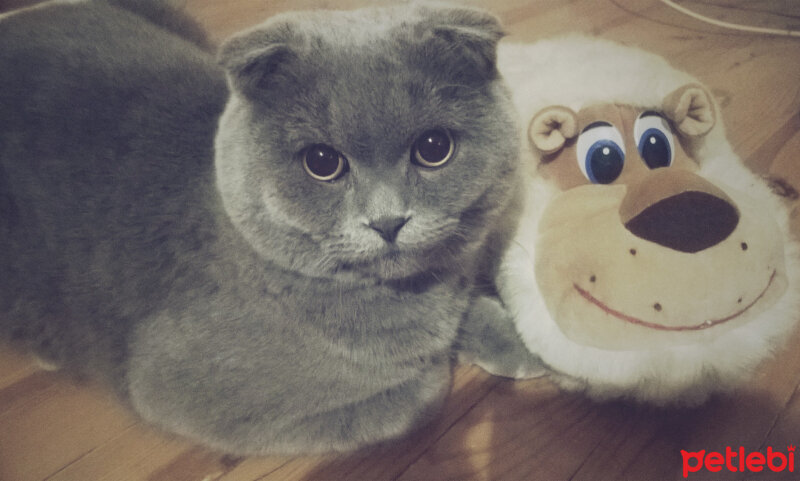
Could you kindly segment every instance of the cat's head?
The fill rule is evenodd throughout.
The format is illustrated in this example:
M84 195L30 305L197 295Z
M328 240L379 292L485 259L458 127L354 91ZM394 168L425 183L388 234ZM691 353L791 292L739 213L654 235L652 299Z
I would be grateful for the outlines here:
M319 11L284 14L226 41L219 56L226 71L232 94L220 123L216 144L217 183L227 212L235 225L261 256L286 268L311 276L392 279L459 264L481 243L516 189L518 178L518 143L511 105L496 69L496 46L503 33L496 19L483 11L442 5L364 9L348 12Z

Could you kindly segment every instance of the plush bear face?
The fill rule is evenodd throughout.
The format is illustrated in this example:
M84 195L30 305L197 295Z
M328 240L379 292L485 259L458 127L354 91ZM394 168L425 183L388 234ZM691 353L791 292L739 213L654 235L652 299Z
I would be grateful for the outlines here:
M783 245L777 224L745 195L703 178L698 172L698 163L689 157L681 144L687 135L675 127L668 113L626 105L594 104L574 113L561 106L559 114L572 114L575 127L566 130L562 147L543 155L539 170L542 176L563 191L547 207L538 227L535 266L536 279L549 311L565 335L576 342L606 349L636 350L701 342L753 319L782 295L786 287Z
M651 53L596 38L570 36L523 45L507 44L500 50L500 70L510 86L523 129L523 157L530 168L524 207L515 238L506 254L496 282L501 298L515 317L517 329L526 346L551 368L555 379L568 389L581 389L594 398L630 397L654 403L699 403L710 394L741 384L761 361L780 350L800 315L800 244L790 236L788 206L756 175L747 169L732 149L712 97L695 79Z

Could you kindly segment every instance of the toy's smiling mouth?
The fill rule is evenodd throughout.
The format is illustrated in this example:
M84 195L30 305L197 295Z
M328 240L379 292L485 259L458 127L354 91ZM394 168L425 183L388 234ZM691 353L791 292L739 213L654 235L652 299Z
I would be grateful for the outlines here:
M697 331L707 329L724 323L734 319L744 313L757 303L765 294L772 284L778 271L774 269L766 286L758 296L753 301L743 308L733 314L723 318L712 320L708 320L696 325L674 326L667 326L642 320L613 309L594 297L587 291L583 289L575 283L572 284L576 291L584 298L608 314L626 322L652 329L663 331Z

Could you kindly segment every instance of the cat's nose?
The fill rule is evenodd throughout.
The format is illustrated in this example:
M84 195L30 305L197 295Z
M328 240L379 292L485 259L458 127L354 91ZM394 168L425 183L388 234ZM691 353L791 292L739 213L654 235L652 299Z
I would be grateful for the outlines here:
M376 231L387 243L394 243L401 228L410 220L406 217L385 216L370 222L369 227Z

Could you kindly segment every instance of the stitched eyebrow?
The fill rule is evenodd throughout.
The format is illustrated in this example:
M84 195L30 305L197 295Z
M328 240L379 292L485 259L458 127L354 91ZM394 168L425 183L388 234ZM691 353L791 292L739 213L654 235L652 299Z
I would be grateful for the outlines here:
M649 110L648 110L639 115L639 118L654 116L659 117L665 117L660 113L655 111Z
M601 127L608 127L612 126L610 123L602 121L595 121L586 126L581 132L582 133L583 133L591 129Z

